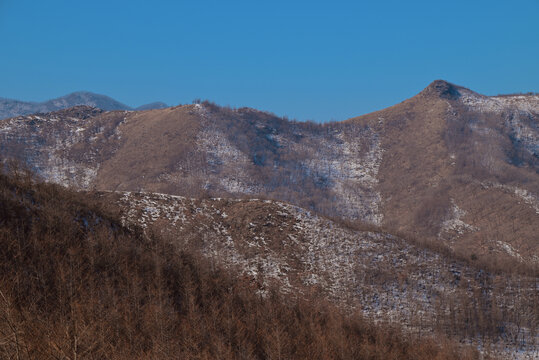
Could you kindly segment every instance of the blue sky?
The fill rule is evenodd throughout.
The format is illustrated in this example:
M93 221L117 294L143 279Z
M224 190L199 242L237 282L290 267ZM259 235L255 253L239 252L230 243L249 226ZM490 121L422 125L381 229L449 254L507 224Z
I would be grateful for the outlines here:
M196 98L209 99L223 105L254 107L301 120L340 120L390 106L415 94L435 79L444 79L486 94L539 90L539 0L492 1L290 1L158 1L114 1L0 0L0 97L41 101L81 89L109 95L129 105L137 105L158 100L171 104L189 103Z

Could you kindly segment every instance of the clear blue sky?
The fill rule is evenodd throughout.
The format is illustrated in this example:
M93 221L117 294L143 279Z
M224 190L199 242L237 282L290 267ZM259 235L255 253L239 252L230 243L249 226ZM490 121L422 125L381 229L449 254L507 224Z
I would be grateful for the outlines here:
M171 104L189 103L196 98L209 99L223 105L255 107L302 120L340 120L389 106L415 94L435 79L442 78L486 94L539 90L539 0L367 1L256 1L148 1L0 0L0 97L40 101L79 90L85 90L106 94L132 106L158 100Z

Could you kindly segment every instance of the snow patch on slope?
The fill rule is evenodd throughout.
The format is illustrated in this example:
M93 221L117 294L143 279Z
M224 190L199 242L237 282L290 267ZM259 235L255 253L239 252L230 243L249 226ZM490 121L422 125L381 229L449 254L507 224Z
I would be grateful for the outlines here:
M476 227L466 223L462 220L468 212L458 207L454 200L455 199L451 199L452 206L450 212L447 217L443 222L440 232L438 236L440 237L444 234L454 234L453 238L458 237L464 233L476 231L480 230Z
M492 96L492 97L481 95L466 89L459 89L460 97L460 101L469 107L477 111L484 112L492 112L499 113L510 109L514 109L531 113L539 113L539 95L524 95L502 96Z
M525 150L532 155L539 156L539 124L536 119L539 113L539 95L520 95L487 97L464 89L459 91L461 96L460 101L469 108L476 111L496 113L502 115L514 145ZM481 128L474 124L469 125L478 132L486 135L486 132L493 132L488 128Z
M351 128L348 132L337 130L328 135L320 136L312 135L310 141L315 144L291 143L292 151L297 152L310 152L317 155L302 162L305 174L319 181L322 185L331 189L334 196L333 204L345 218L360 219L367 222L379 225L384 218L380 208L381 202L381 195L376 189L378 182L378 172L381 164L383 152L379 136L373 129L366 129L355 129L353 133Z
M514 186L505 185L498 183L486 182L482 182L481 185L484 189L493 188L504 190L506 192L514 194L518 198L522 200L533 209L534 209L537 215L539 215L539 196L536 195L525 189Z

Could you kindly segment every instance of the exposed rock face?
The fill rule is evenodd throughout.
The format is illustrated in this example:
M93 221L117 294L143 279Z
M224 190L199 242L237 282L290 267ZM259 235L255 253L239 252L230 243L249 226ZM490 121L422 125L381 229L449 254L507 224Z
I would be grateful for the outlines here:
M87 108L78 108L63 112L12 118L0 122L1 156L14 156L27 162L43 177L56 182L87 189L126 191L147 191L189 196L264 197L285 201L330 216L374 224L393 232L444 243L460 254L488 259L492 254L530 265L538 261L539 220L535 202L539 194L538 156L539 122L539 96L531 95L486 97L464 88L437 80L416 96L390 108L339 123L319 124L290 122L267 113L245 108L233 109L221 108L208 103L137 112L116 111L103 112Z

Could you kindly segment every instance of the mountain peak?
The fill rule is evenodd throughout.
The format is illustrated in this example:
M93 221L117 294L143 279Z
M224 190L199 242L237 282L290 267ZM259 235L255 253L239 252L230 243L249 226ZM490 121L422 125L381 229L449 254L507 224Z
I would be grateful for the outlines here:
M105 110L131 110L131 107L128 106L115 100L110 97L85 91L78 91L59 98L50 100L44 103L49 106L54 110L65 108L67 108L78 105L86 105L99 108Z
M434 96L446 99L458 99L460 96L459 90L461 87L451 83L444 80L435 80L426 87L420 94L427 96Z

